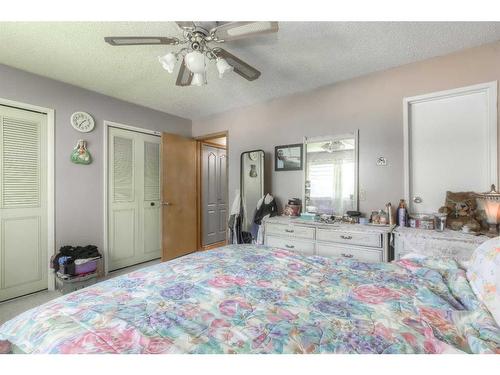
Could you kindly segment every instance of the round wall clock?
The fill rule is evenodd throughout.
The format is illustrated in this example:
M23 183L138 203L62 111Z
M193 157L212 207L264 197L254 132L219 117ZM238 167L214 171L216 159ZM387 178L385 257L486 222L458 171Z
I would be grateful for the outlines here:
M93 117L89 114L85 112L76 112L71 115L71 126L78 131L85 133L89 132L93 130L95 126L95 123Z

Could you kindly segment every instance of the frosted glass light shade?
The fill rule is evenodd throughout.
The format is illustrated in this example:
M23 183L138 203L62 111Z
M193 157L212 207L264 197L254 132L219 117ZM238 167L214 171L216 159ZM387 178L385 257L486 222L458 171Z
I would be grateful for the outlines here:
M485 200L483 204L487 219L488 224L496 224L500 223L500 200L487 200L489 199Z
M192 86L202 86L206 84L206 82L205 73L194 73L193 76L191 83Z
M193 51L188 53L187 53L185 57L185 63L187 67L192 73L197 74L201 74L205 72L205 55L198 51Z
M497 226L500 222L500 193L495 189L495 185L491 185L491 191L476 195L477 199L481 203L486 215L486 220L490 227L490 231L489 235L498 235Z
M496 224L500 223L500 193L496 190L495 185L491 185L491 191L476 195L481 202L485 211L487 219L488 224Z
M219 78L222 78L225 73L233 70L234 69L225 59L221 58L217 58L216 65L219 74Z
M175 55L174 54L170 52L163 56L159 56L158 59L163 68L169 72L169 73L173 73L174 68L177 60Z

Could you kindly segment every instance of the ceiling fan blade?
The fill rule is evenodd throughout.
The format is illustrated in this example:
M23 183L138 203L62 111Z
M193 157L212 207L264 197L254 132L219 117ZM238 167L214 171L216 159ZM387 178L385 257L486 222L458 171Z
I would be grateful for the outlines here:
M214 52L218 58L219 57L224 58L233 68L235 73L239 74L242 77L250 81L256 80L262 73L256 69L240 59L230 53L226 50L221 48L217 48Z
M178 86L190 86L192 81L193 75L193 73L189 70L185 64L184 59L182 59L182 64L181 62L180 67L176 82L177 87Z
M214 34L219 41L230 41L262 34L271 33L276 33L279 29L278 22L272 21L260 21L256 22L230 22L214 28L210 31L210 34Z
M140 37L136 36L128 37L118 37L104 37L105 42L113 46L119 46L142 45L169 45L176 44L180 41L176 38L160 37Z
M175 21L179 28L184 29L193 29L196 27L194 22L192 21Z

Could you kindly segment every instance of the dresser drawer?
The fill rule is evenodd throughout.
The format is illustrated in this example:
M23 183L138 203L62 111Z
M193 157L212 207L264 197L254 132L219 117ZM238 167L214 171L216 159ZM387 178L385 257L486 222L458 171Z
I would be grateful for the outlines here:
M292 238L284 238L272 236L266 236L266 245L272 247L276 247L293 251L300 253L304 255L314 255L314 246L315 248L314 242L310 241L304 241Z
M315 228L308 227L304 226L292 225L286 225L280 224L270 223L265 226L266 235L275 235L291 237L309 239L314 240L315 234Z
M340 246L329 244L317 243L316 246L317 251L317 255L326 257L345 258L354 259L365 262L383 262L383 255L382 250L367 250Z
M330 230L322 228L318 228L316 232L316 239L319 241L324 241L340 243L362 246L375 247L382 248L382 238L381 234L375 233L369 233L353 232L334 230Z

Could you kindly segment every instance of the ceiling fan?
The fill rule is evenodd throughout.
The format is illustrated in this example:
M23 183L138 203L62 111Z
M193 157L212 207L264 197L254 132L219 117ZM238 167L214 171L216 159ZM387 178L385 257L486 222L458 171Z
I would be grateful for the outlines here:
M176 86L201 86L206 84L206 67L207 61L215 61L220 79L226 72L233 71L250 82L257 79L262 73L218 45L235 40L278 31L278 22L270 21L248 22L203 22L177 21L176 23L182 32L182 37L154 37L128 36L104 37L105 42L113 46L152 45L172 45L182 47L176 52L170 52L163 56L158 57L159 61L164 69L172 73L178 60L182 60L180 66L176 82Z

